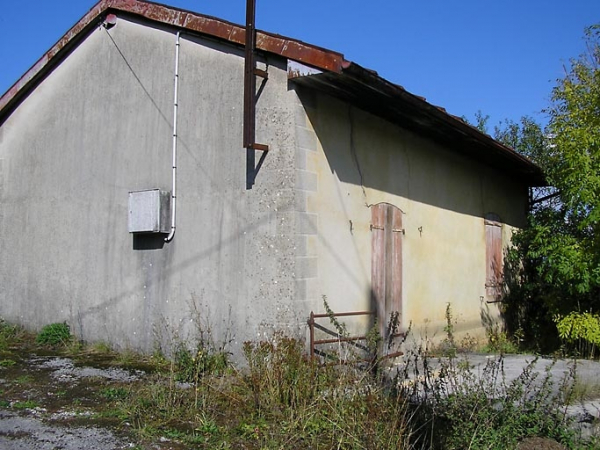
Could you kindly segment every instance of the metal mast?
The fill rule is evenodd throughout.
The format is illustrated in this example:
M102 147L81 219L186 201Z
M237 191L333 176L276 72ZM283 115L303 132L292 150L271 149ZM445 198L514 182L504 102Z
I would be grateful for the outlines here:
M260 166L269 149L268 145L256 143L256 76L262 76L265 80L269 78L267 72L256 68L256 37L255 18L256 0L247 0L246 15L245 65L244 82L244 114L243 137L243 146L246 148L247 154L246 189L251 189L254 184L257 170ZM256 163L256 151L262 151L263 153L257 167Z

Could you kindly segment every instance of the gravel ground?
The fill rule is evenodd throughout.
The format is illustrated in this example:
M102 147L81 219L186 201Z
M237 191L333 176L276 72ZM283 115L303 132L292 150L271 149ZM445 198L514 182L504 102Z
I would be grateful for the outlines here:
M43 423L41 418L33 416L23 416L7 411L0 411L0 449L7 450L21 450L25 449L46 450L82 450L86 449L103 450L110 450L134 448L135 444L124 439L116 436L110 430L94 427L66 427Z
M0 367L0 398L2 402L0 409L0 449L55 450L76 450L80 449L105 450L115 450L128 448L166 450L174 448L167 440L153 444L142 444L118 421L99 418L94 414L101 410L103 400L99 394L102 390L116 386L125 386L129 383L142 381L146 374L139 370L129 370L113 367L102 368L87 366L76 366L70 358L52 356L22 355L20 359Z

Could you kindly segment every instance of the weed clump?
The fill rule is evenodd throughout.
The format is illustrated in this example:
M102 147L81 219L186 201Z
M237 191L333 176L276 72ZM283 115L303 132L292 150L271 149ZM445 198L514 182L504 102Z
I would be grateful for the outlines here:
M408 425L406 404L402 398L391 395L385 386L372 376L372 372L363 370L350 363L342 365L323 365L305 354L303 344L297 340L276 332L270 340L256 343L246 342L243 349L249 369L243 377L246 395L250 395L249 401L244 401L246 413L240 428L245 435L260 442L259 448L310 448L407 448L410 432Z
M53 323L43 327L36 337L36 343L41 345L58 346L68 344L72 338L69 325L65 323Z
M23 334L23 330L21 327L7 323L4 319L0 318L0 351L3 352L7 350L13 344L18 341Z
M119 417L126 417L145 439L162 435L196 448L246 448L251 449L274 448L369 448L388 449L407 448L409 434L406 404L403 399L389 394L389 390L376 380L371 373L350 365L336 366L324 365L306 355L303 342L276 332L271 338L244 344L245 365L236 368L228 364L228 370L203 370L198 356L183 348L166 372L156 373L150 381L132 388L126 397L119 392L107 391L102 394L116 400L115 407L119 409ZM184 378L192 381L184 384L174 382ZM206 347L208 362L214 355Z
M516 378L510 380L504 372L504 356L488 359L483 367L475 368L466 360L451 357L437 360L429 360L424 350L410 356L404 367L405 372L399 376L400 395L410 398L414 414L414 424L420 424L413 443L416 447L444 450L477 449L503 450L516 448L519 442L526 438L540 436L553 439L570 448L581 448L576 446L578 440L572 426L572 419L567 413L567 407L572 398L575 375L575 368L561 380L553 379L551 372L554 363L548 364L541 372L536 369L537 359L528 364Z
M180 343L174 355L175 369L175 377L176 381L187 383L196 383L204 376L208 374L218 375L223 374L229 365L229 355L224 351L212 352L201 345L198 346L195 352L189 349Z

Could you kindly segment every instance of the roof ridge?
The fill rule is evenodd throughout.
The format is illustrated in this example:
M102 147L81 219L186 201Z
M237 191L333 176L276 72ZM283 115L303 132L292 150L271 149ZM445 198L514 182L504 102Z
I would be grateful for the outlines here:
M245 45L245 26L200 13L144 0L100 0L74 25L0 97L0 122L5 112L5 109L15 103L24 90L35 85L36 81L56 65L55 58L77 42L90 27L99 22L110 12L115 11L130 14L167 25L185 29L189 31L222 39L237 45ZM287 37L260 30L257 30L257 49L286 57L323 70L339 72L344 61L343 54Z

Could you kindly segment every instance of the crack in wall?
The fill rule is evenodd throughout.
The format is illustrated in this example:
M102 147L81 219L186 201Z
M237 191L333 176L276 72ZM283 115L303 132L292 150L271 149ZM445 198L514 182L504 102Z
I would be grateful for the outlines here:
M358 173L360 181L360 185L365 201L365 205L368 209L371 205L368 201L366 190L364 184L364 176L361 168L356 149L354 135L354 118L353 109L349 104L348 111L350 131L350 151Z

